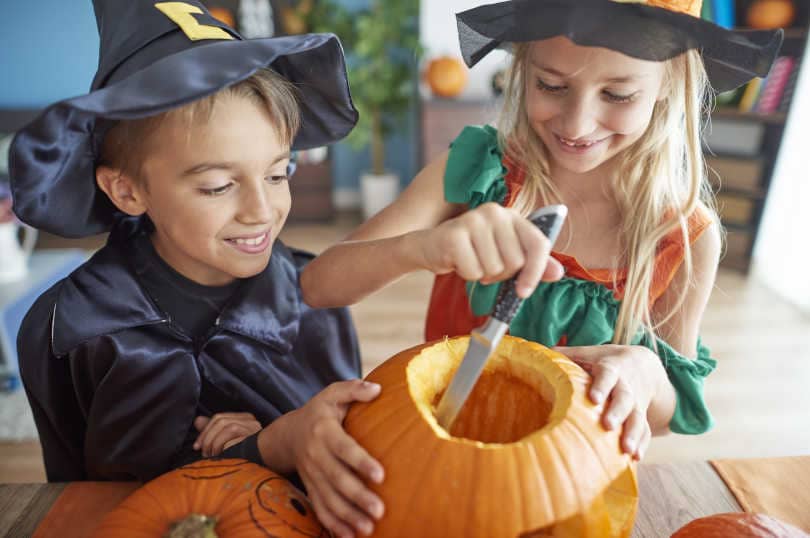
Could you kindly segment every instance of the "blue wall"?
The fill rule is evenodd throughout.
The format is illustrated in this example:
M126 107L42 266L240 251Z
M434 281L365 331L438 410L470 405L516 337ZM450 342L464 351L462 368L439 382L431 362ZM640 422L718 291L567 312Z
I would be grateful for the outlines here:
M0 0L0 104L1 108L39 108L59 100L88 92L97 66L98 56L98 34L91 0Z
M0 0L0 79L0 108L40 108L59 100L87 92L96 70L98 58L98 36L91 0ZM413 108L401 119L401 129L387 140L386 167L397 174L405 186L417 172L418 154L417 134L418 122L416 89ZM332 147L333 183L336 189L359 190L359 176L371 167L368 150L356 151L343 142ZM368 4L368 0L338 0L348 8L361 8Z

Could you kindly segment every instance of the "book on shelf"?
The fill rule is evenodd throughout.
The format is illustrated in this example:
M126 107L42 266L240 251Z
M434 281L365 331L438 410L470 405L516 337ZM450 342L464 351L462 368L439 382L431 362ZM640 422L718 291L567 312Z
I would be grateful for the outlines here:
M708 1L703 3L711 3L711 15L713 22L722 27L729 29L734 28L736 23L735 10L735 0L706 0Z
M742 112L748 112L752 111L759 95L763 79L761 78L755 78L748 82L744 89L738 105L738 110Z
M770 114L776 111L781 101L786 85L791 73L795 68L796 61L793 57L787 56L780 56L775 61L767 77L763 83L757 100L754 106L754 111L763 114Z
M780 113L787 113L794 93L797 82L799 71L799 62L797 59L787 79L776 111Z

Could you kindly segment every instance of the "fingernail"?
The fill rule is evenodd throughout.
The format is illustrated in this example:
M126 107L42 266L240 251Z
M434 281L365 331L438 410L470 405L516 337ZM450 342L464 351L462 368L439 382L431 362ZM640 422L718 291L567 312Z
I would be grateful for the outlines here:
M522 298L526 298L530 296L533 292L534 291L533 287L529 286L522 285L517 288L517 292L520 297Z
M383 481L384 475L383 471L381 469L377 468L378 469L374 469L371 473L371 477L373 481L377 483L381 483Z
M598 390L591 390L590 395L591 399L594 403L598 404L602 402L604 396L602 392Z
M627 441L625 444L625 448L627 453L629 454L633 454L635 453L636 445L634 441Z
M368 507L368 512L376 519L380 519L383 514L383 505L378 502L372 502Z
M380 386L379 384L367 381L363 381L362 383L365 388L373 389L377 389L381 387Z
M199 450L200 446L199 448L199 443L194 442L193 447L195 450Z
M361 533L365 535L370 535L373 530L373 526L370 522L366 520L361 520L363 521L359 521L357 526Z

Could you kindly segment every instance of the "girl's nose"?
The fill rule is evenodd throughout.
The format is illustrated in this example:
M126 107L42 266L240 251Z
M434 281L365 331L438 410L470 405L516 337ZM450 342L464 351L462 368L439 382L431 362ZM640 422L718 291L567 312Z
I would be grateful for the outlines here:
M562 130L559 135L571 140L577 140L581 138L586 138L595 131L597 126L596 113L598 110L598 106L592 103L586 98L581 96L573 95L567 99L565 110L563 112Z

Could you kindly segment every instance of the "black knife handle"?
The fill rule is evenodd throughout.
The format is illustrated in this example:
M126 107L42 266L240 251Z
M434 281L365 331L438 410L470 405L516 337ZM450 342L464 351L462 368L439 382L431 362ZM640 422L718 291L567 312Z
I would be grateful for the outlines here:
M567 214L567 208L562 205L545 206L532 213L529 218L549 240L552 246L558 235ZM492 317L509 325L523 301L517 294L515 287L516 277L514 276L503 283L498 293Z

